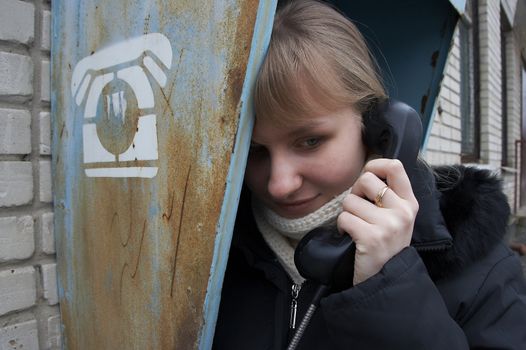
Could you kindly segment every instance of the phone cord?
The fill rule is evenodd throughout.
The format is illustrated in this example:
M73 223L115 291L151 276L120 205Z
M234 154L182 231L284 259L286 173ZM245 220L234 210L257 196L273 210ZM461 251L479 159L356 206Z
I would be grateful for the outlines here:
M329 291L329 287L325 285L320 285L317 290L313 299L306 313L303 317L301 322L297 330L287 348L287 350L295 350L304 333L304 332L308 325L314 313L319 305L321 298Z

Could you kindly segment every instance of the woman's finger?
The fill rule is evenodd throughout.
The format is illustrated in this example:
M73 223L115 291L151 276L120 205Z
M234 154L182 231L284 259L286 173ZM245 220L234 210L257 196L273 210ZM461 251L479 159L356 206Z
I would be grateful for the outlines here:
M369 171L362 173L351 189L351 193L359 197L365 198L375 205L385 208L390 208L395 207L400 198L391 187L386 188L386 183L373 173Z
M395 159L380 158L369 161L364 167L364 172L370 172L374 174L378 177L385 180L388 186L400 197L407 200L413 199L414 197L411 184L403 165L399 160Z
M381 221L384 212L378 208L375 204L359 195L353 193L349 193L344 199L342 203L343 210L361 218L361 219L370 224L374 224Z
M361 239L363 235L365 235L369 232L371 232L372 226L365 221L361 218L346 211L343 211L338 217L337 221L337 225L339 232L343 233L344 232L350 235L352 239L356 241Z

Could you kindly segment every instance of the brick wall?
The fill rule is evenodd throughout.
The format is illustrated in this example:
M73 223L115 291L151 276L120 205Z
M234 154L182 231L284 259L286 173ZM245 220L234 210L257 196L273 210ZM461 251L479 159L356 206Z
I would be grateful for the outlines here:
M460 163L461 143L460 95L460 49L458 27L454 33L452 45L447 59L440 91L436 104L436 110L432 119L433 123L431 129L426 148L425 159L432 165L456 164Z
M515 140L520 139L521 111L521 55L513 32L505 33L506 67L506 78L507 108L506 112L507 124L507 164L502 168L502 119L501 52L500 1L479 0L479 35L480 101L480 161L475 165L495 171L502 176L504 191L508 197L509 203L513 209L515 202L515 194L520 190L516 188L516 178L520 164L516 164ZM432 119L432 125L424 157L431 165L452 164L461 163L460 73L460 58L459 35L457 30L454 35L454 41L449 53L440 92L436 104L436 110ZM516 3L515 1L503 1L503 7L506 15L512 19Z
M500 172L502 148L501 72L500 29L500 2L491 0L479 0L479 46L480 54L479 58L480 80L480 163ZM460 163L461 145L460 92L460 68L459 63L460 57L458 27L454 35L454 41L449 54L435 112L425 155L426 159L432 164L451 164Z
M0 349L57 349L61 348L60 325L56 278L56 262L53 233L50 144L50 36L51 14L49 1L39 0L30 1L0 0Z

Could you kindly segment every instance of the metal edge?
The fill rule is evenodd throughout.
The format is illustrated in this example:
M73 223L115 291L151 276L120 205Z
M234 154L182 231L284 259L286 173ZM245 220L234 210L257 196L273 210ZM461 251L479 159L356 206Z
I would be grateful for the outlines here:
M439 97L443 87L443 83L445 76L445 71L447 67L450 62L450 55L454 45L454 37L457 29L458 21L457 17L455 25L451 29L449 42L447 43L448 47L445 61L444 61L440 76L437 77L436 92L433 98L433 102L432 107L429 113L429 118L424 126L425 127L423 140L421 146L420 153L425 154L426 153L429 140L431 132L438 108L438 105L440 101ZM441 45L445 46L446 42ZM424 113L428 113L426 110Z
M460 15L461 15L465 12L466 0L449 0L450 3L455 9L458 13Z
M260 0L257 13L252 42L241 98L240 118L235 143L227 178L224 199L222 204L221 213L217 227L213 258L210 271L210 275L203 310L204 323L199 335L199 349L208 349L212 347L220 300L220 293L229 253L241 189L243 181L251 135L254 121L253 116L252 89L260 67L269 44L277 0L264 1Z
M59 127L57 117L57 95L55 86L57 82L53 79L55 71L56 50L61 46L57 43L62 40L60 36L60 26L62 19L62 13L63 3L55 1L51 3L51 31L50 54L50 99L51 145L51 162L52 184L53 188L57 187L55 182L58 181L55 175L57 171L56 166L56 158L61 146L57 136ZM60 197L56 190L52 192L53 203L53 210L54 214L53 221L53 235L56 241L55 245L58 246L58 240L57 235L56 231L59 226L60 212L66 211L60 208L59 203ZM60 303L66 298L64 286L64 282L61 277L61 268L59 264L59 257L62 253L56 250L57 260L57 291ZM62 313L60 311L60 331L62 339L60 348L64 350L67 346L66 341L68 340L64 337L65 327L62 317Z

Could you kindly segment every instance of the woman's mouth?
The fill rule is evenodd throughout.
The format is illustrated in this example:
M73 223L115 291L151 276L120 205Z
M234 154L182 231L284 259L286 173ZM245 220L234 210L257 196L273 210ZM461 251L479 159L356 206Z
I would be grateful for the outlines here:
M312 212L318 208L313 208L314 201L320 195L315 195L315 196L308 198L298 200L290 201L275 202L276 210L278 214L287 218L296 218L304 216Z

